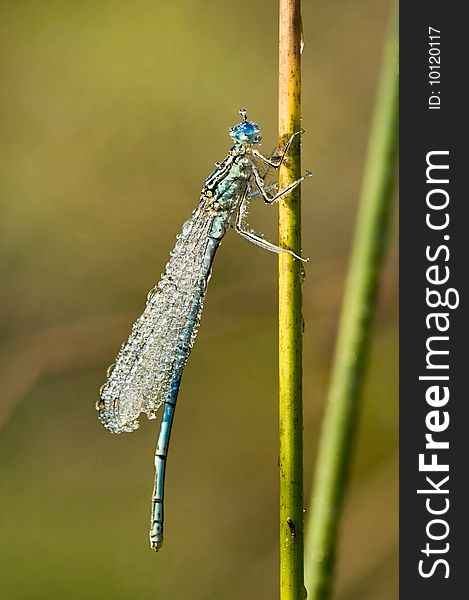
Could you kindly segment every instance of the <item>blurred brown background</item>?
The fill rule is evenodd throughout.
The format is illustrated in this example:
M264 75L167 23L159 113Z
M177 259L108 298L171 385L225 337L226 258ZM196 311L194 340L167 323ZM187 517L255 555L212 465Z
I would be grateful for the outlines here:
M146 547L157 423L145 421L134 435L111 436L97 421L94 405L107 368L143 307L147 291L157 282L179 229L197 203L201 183L231 144L226 129L238 121L240 106L263 127L265 153L276 147L277 9L276 2L158 1L6 0L0 4L1 335L0 360L0 596L6 600L159 599L270 599L278 596L277 493L277 419L276 258L229 233L216 260L199 337L183 378L168 468L165 547L157 556ZM305 464L308 495L352 232L384 35L390 10L389 0L340 0L330 3L304 2L304 165L316 175L304 185L304 254L311 256L304 287L305 345ZM395 460L397 416L396 236L393 232L383 275L357 452L343 529L335 599L340 600L384 600L397 598L397 513ZM251 216L251 225L275 240L276 209L259 205Z

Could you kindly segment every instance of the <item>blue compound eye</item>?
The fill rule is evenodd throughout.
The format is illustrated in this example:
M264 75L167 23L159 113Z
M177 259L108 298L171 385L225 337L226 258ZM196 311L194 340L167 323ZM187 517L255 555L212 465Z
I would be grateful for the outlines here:
M230 135L235 141L239 143L254 144L260 142L260 137L259 135L260 129L257 124L249 121L243 121L230 129Z

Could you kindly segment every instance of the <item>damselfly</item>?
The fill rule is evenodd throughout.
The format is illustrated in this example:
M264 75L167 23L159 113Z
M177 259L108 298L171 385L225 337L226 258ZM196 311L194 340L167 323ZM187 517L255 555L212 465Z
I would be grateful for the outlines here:
M157 409L165 404L155 456L155 475L151 515L150 546L157 551L161 547L163 539L163 506L166 462L176 402L183 370L197 334L202 311L206 287L210 277L213 259L227 228L231 226L245 239L271 252L285 252L300 260L305 260L290 249L280 248L245 227L244 219L248 204L253 197L261 195L266 204L271 204L295 188L312 173L307 173L284 189L271 193L273 186L265 186L265 173L261 175L262 166L277 169L282 164L294 138L303 131L294 133L287 142L282 152L276 152L270 157L263 156L257 148L261 141L260 129L256 123L247 120L246 111L241 109L242 121L228 131L234 142L227 156L215 169L205 181L198 206L183 227L161 280L149 293L145 310L133 326L127 342L122 346L115 363L108 371L108 379L101 389L97 405L100 421L112 433L130 432L139 427L138 418L143 412L151 419L155 418Z

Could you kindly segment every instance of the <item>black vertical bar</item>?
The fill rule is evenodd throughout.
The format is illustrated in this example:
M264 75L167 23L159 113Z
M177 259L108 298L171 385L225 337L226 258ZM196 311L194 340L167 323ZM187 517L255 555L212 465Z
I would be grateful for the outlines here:
M464 383L465 371L469 371L467 303L469 220L466 216L469 199L464 182L469 167L464 138L468 129L467 100L465 89L467 74L466 24L463 15L464 3L429 0L425 2L402 2L400 17L400 62L401 84L400 121L400 241L401 272L400 421L400 599L450 600L469 597L465 581L469 573L467 542L469 538L469 486L467 482L469 451L469 396Z

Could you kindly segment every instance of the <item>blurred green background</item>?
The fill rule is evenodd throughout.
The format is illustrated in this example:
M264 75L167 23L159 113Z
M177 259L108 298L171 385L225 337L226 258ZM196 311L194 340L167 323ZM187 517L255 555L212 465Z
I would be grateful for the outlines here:
M197 203L202 182L230 145L227 128L237 122L240 106L263 127L265 153L276 147L277 2L153 1L6 0L0 4L0 196L1 200L0 451L0 597L5 600L106 599L270 599L278 596L277 487L277 407L276 258L229 232L216 259L199 336L183 379L168 468L165 548L156 555L148 549L147 536L157 423L145 421L134 435L111 436L97 421L94 405L107 368L143 307L147 291L157 282L179 229ZM304 287L305 347L305 465L308 496L346 269L385 30L390 10L390 0L340 0L330 3L304 2L303 104L304 166L316 175L304 185L304 254L311 256ZM357 451L342 531L335 596L336 600L384 600L397 598L397 501L396 494L397 384L396 235L393 231L383 274ZM260 205L251 215L251 225L275 240L276 209Z

